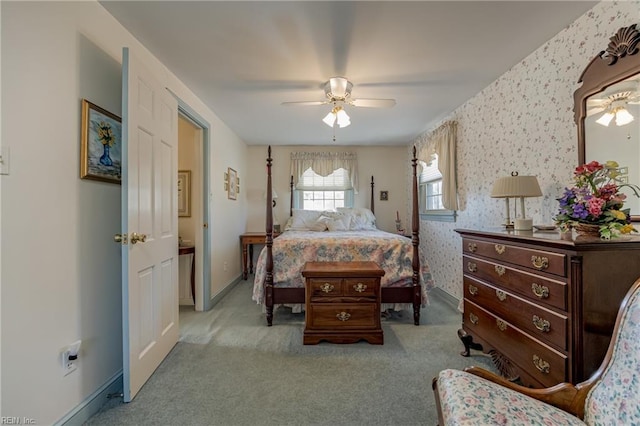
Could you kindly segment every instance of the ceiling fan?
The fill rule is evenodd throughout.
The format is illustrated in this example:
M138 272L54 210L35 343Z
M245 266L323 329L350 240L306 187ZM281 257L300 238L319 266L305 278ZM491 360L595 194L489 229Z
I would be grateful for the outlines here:
M315 106L328 104L333 105L332 109L323 120L328 126L334 127L336 122L340 128L350 125L350 119L343 107L347 105L357 107L384 108L393 107L397 102L393 99L380 99L362 98L356 99L351 97L351 91L354 85L344 77L332 77L324 84L325 100L315 101L283 102L282 105L289 106Z
M619 89L600 98L593 97L587 100L587 116L591 116L600 112L604 112L602 116L595 121L597 123L607 127L615 117L616 125L621 126L632 122L634 119L633 115L627 110L627 105L634 104L640 104L640 91L630 88L625 87L623 90Z

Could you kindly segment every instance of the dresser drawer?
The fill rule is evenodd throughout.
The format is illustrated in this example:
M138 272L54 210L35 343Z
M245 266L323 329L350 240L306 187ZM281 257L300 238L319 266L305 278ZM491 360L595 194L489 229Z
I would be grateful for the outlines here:
M342 282L342 278L308 278L307 281L308 282L307 287L311 292L310 296L313 298L334 296L341 296L343 293Z
M464 297L468 300L481 306L512 324L526 331L536 338L561 350L567 350L568 320L567 315L562 315L534 304L514 294L465 276L464 281Z
M509 323L465 299L463 324L468 331L477 335L488 342L505 356L544 386L549 387L565 381L566 373L568 366L568 360L567 356L543 344Z
M366 297L376 297L379 291L378 278L345 278L343 284L343 293L345 296Z
M311 329L330 329L335 330L339 329L370 328L379 327L380 321L380 314L375 303L343 304L312 304L310 306L310 311L306 313L308 320L307 327Z
M506 262L533 270L542 271L563 277L567 277L566 255L562 254L499 243L494 243L473 239L463 238L463 253L477 255Z
M467 256L463 256L463 270L466 275L490 282L507 290L516 292L533 301L547 304L558 309L565 311L567 310L567 286L565 282L558 281L550 279L531 273L513 268L503 264L486 261L478 258Z

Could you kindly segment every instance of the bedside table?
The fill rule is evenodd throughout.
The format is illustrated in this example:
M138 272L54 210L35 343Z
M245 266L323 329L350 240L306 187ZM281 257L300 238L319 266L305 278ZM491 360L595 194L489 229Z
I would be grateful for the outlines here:
M303 337L303 344L318 344L322 339L334 343L354 343L362 339L372 344L383 344L383 332L381 327L380 312L381 295L380 282L385 273L375 262L307 262L301 273L306 278L305 291L305 327Z
M242 250L242 262L243 280L247 280L249 272L253 274L253 244L266 244L266 232L248 232L240 235L240 239ZM280 233L273 232L273 238L277 237ZM249 257L249 270L247 266L247 257Z

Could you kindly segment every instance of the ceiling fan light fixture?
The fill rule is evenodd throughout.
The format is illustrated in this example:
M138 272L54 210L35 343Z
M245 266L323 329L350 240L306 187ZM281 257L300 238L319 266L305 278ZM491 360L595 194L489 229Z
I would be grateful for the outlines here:
M350 118L346 112L342 107L339 107L339 109L336 114L337 120L337 122L340 128L346 127L351 124L350 122Z
M609 111L607 111L595 122L597 123L604 126L608 126L615 116L615 114Z
M327 125L330 127L333 127L335 123L336 119L336 116L333 111L331 111L324 117L322 121Z
M616 111L615 115L616 119L616 125L619 126L625 125L631 123L634 119L633 115L632 115L624 108L620 108Z

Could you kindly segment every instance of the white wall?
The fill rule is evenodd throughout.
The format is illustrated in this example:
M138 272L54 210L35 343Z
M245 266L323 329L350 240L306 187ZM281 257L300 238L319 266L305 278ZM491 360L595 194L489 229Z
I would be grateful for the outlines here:
M374 203L376 219L378 228L395 233L395 219L397 210L406 229L407 219L405 187L407 179L407 170L406 149L402 147L381 146L373 147L356 146L350 147L316 146L272 146L272 183L278 197L274 215L283 227L289 215L290 199L290 152L355 152L358 158L359 184L358 193L355 197L354 203L356 207L369 207L371 195L371 177L373 174L375 183ZM249 148L249 162L252 166L249 172L247 183L247 200L249 213L247 219L247 231L265 231L266 209L264 195L266 191L266 169L267 147L263 146ZM384 190L389 192L389 201L381 201L379 193Z
M537 176L543 193L543 197L526 199L527 215L533 217L534 224L550 223L557 210L557 198L561 195L563 187L570 182L573 170L578 165L577 132L573 117L573 92L579 87L578 80L583 70L594 56L605 49L617 29L640 22L640 1L614 2L601 2L490 85L446 118L458 121L458 147L457 156L459 195L461 206L457 223L421 222L421 250L429 261L436 286L459 298L462 298L462 273L461 238L454 232L455 228L484 228L500 229L500 224L504 219L504 201L490 198L491 187L498 176L507 176L513 171Z
M211 256L212 296L240 276L238 234L245 230L244 197L233 203L240 209L231 211L222 189L222 166L233 165L244 174L247 151L245 144L234 134L192 93L149 53L96 2L0 2L2 37L2 145L11 147L11 175L1 177L2 279L1 324L2 339L1 368L2 416L24 416L35 419L38 424L51 424L63 418L119 373L122 367L121 330L120 247L113 242L113 234L120 232L120 185L79 179L80 101L85 98L120 116L121 110L121 47L126 46L158 74L160 81L211 125L210 155L211 177L209 232L214 236ZM77 371L63 378L60 357L62 347L78 339L83 341ZM223 259L237 259L226 272L222 270Z

